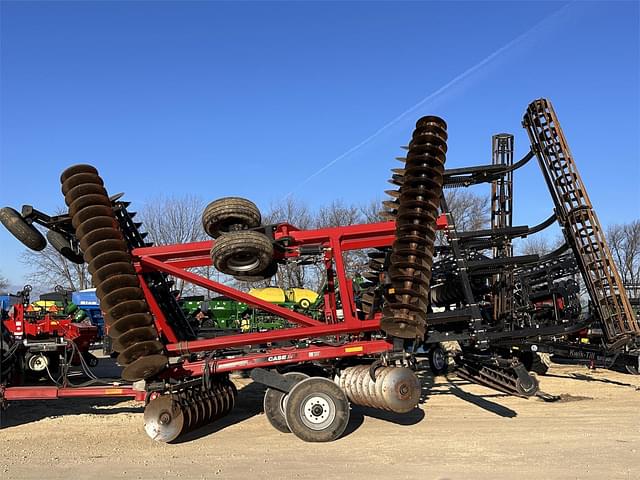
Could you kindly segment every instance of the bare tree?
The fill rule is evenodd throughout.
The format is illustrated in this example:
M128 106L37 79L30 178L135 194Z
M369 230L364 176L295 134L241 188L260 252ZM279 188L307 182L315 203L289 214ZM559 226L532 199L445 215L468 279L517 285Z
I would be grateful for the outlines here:
M381 204L372 202L362 205L352 205L346 204L342 201L335 201L314 211L310 210L306 204L292 197L288 197L281 202L272 204L269 211L263 215L263 223L274 223L287 222L301 229L322 228L341 226L374 221L380 221ZM252 287L262 287L273 285L283 288L303 287L310 288L317 291L322 288L326 278L326 272L322 258L313 259L305 258L303 264L293 259L284 264L279 266L278 274L272 278L264 281L251 284ZM367 261L366 253L359 251L345 253L343 258L348 275L353 275L362 271Z
M8 289L9 285L9 282L6 277L4 277L1 273L0 276L0 292L4 292Z
M143 228L149 233L148 240L159 245L164 245L200 241L207 238L202 226L202 214L205 205L201 198L191 195L186 195L181 197L169 196L159 196L145 203L138 217L143 224Z
M610 225L607 230L607 240L619 272L623 282L627 287L631 296L636 296L640 295L640 220L635 220L629 223Z
M548 253L552 251L552 247L550 242L549 242L548 238L539 235L537 236L527 237L519 242L518 249L519 253L523 255L543 255Z
M384 216L385 209L383 207L382 202L378 197L368 202L361 204L358 208L360 212L362 219L365 223L373 223L380 222L388 220L388 218Z
M445 197L449 210L453 217L458 231L468 231L479 230L487 227L490 212L489 197L477 194L468 190L455 189L446 191Z
M21 255L20 262L27 267L29 271L26 276L26 280L33 285L35 291L51 291L58 285L67 290L75 291L91 287L91 281L86 264L76 264L67 260L56 250L49 244L45 249L38 252L30 250L25 250Z
M179 196L160 196L153 199L144 204L137 217L143 224L142 229L148 233L147 241L150 241L157 245L177 244L201 241L208 238L203 230L201 217L204 209L204 202L201 198L191 195ZM176 289L183 293L195 293L200 290L195 286L186 283L180 279L174 279ZM197 269L199 273L209 278L213 271L209 266Z

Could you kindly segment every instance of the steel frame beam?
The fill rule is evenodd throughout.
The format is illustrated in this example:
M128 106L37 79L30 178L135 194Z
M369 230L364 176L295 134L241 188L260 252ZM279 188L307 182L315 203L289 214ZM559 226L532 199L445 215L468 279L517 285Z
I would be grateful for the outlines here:
M342 253L353 250L389 246L395 239L395 221L327 228L313 230L300 230L289 224L277 224L274 233L274 240L286 242L285 258L300 257L300 247L313 245L320 247L328 271L329 287L327 303L333 307L326 311L324 321L319 321L302 314L265 301L216 281L211 280L186 269L211 265L210 251L215 241L198 242L179 245L158 246L134 249L132 253L142 287L156 321L157 328L168 341L166 348L169 353L181 355L194 352L210 351L247 345L266 344L279 341L368 332L380 329L380 314L371 320L360 320L357 316L351 281L347 278ZM275 331L237 334L208 339L179 341L159 306L154 300L144 278L144 273L152 271L163 272L285 319L297 326ZM342 318L338 319L335 310L336 292L340 292L343 314ZM443 214L437 221L437 229L447 228L446 218Z

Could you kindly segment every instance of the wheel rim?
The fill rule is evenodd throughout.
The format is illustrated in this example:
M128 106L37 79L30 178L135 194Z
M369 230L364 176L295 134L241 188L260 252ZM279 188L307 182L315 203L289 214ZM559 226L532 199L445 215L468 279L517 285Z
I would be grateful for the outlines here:
M253 270L260 265L260 260L253 253L249 252L239 252L230 257L228 261L228 267L235 271L241 272L245 272Z
M438 348L434 350L432 357L433 364L436 369L437 370L443 370L446 364L446 357L442 349Z
M40 372L46 369L48 365L49 361L44 355L35 355L30 358L28 363L31 370L35 372Z
M315 431L323 430L330 426L336 417L336 407L334 402L329 396L322 393L316 393L306 397L300 406L300 418L305 426Z

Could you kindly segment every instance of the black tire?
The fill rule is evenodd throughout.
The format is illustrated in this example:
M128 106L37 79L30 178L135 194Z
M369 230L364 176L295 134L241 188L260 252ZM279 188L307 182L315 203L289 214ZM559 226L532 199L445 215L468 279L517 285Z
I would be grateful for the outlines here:
M535 373L539 375L544 375L549 371L549 366L545 363L537 352L524 352L519 356L520 360L525 367L527 371Z
M211 255L214 266L220 272L231 275L250 276L259 274L267 269L272 262L274 253L272 242L264 234L253 231L237 231L223 235L217 239L211 251Z
M640 370L636 367L631 365L625 365L625 368L626 372L632 375L638 375L640 374Z
M255 204L249 200L238 197L226 197L211 202L205 209L202 216L202 221L203 227L206 233L213 238L217 238L223 233L232 231L249 229L258 227L261 223L261 215L259 210Z
M263 405L265 414L270 424L277 430L283 433L290 433L291 431L287 425L284 410L284 404L285 394L277 390L270 388L268 388L265 393ZM284 374L288 378L299 381L309 378L309 376L303 373L297 372L289 372Z
M73 248L70 241L61 234L52 230L49 230L46 235L47 239L52 246L56 250L65 258L75 264L84 264L84 259L81 252L76 252Z
M46 247L47 243L45 237L33 225L28 223L16 210L10 207L5 207L0 209L0 221L5 227L13 235L27 247L35 251L41 251Z
M539 388L539 383L537 379L530 375L528 380L526 384L521 382L520 378L517 378L516 381L515 388L518 394L526 397L530 397L534 395L538 392Z
M217 322L216 324L215 318L207 318L201 322L200 328L205 329L210 329L218 327L217 326Z
M250 283L254 282L263 281L272 277L277 274L278 270L278 266L277 262L273 261L265 270L259 274L250 276L246 275L234 275L234 278L239 281L250 282Z
M302 309L306 309L310 308L311 304L311 303L309 299L303 298L298 303L298 304Z
M318 377L311 377L300 382L287 395L284 408L287 425L292 433L302 440L309 442L326 442L335 440L343 434L348 424L350 413L348 400L342 389L329 379Z
M16 348L15 344L8 331L6 330L2 321L0 321L0 385L6 386L10 386L18 365L16 353L12 348Z
M434 375L443 375L447 373L448 367L448 357L447 353L439 343L429 350L429 363L431 370Z

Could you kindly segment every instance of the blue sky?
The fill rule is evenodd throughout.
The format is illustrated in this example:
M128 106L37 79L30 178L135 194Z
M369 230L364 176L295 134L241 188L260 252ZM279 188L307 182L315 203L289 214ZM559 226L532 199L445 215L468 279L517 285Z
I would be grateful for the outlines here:
M548 96L554 104L600 220L605 225L640 218L638 181L640 177L639 10L638 2L555 2L551 1L445 2L2 2L1 6L1 87L0 204L18 207L26 202L50 213L63 204L58 182L59 174L67 165L85 161L98 166L111 192L123 191L138 205L160 194L194 193L209 201L228 194L249 197L265 209L288 193L314 207L340 198L349 203L383 196L390 168L400 166L393 159L410 137L415 120L425 114L441 115L449 124L449 168L490 162L490 135L500 132L514 132L518 158L529 150L521 119L529 101ZM551 203L535 162L516 174L516 223L537 223L551 212ZM1 228L0 272L19 285L25 268L16 260L23 247ZM308 178L335 160L326 170Z

